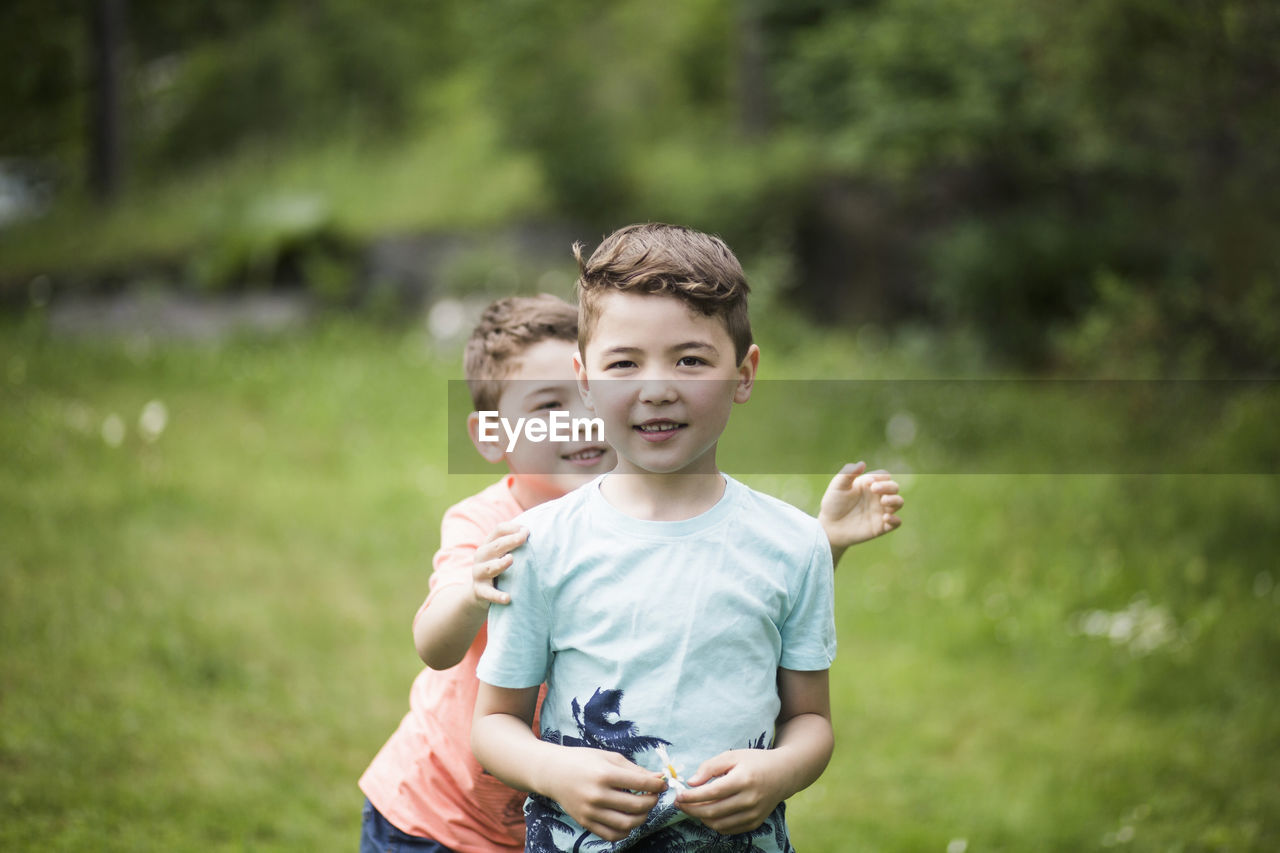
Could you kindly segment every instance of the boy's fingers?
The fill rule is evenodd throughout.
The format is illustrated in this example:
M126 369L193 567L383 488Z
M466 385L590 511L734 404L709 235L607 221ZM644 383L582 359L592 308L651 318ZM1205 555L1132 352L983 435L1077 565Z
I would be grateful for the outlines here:
M726 799L736 792L735 783L723 776L719 776L705 783L681 792L677 798L677 804L683 808L684 804L697 805L711 803Z
M723 818L739 811L746 807L746 798L741 796L739 792L733 792L720 799L705 801L696 801L683 795L677 799L676 804L683 811L703 819L710 819Z
M523 528L515 532L507 535L498 540L493 543L501 553L505 554L515 549L521 545L527 540L528 534L528 530Z
M510 555L505 555L477 565L472 572L474 577L492 579L503 573L511 565L513 561Z
M484 583L474 583L474 595L480 599L491 603L504 605L510 603L510 595L499 590L490 584Z
M666 789L666 781L662 775L646 769L617 753L607 752L604 756L611 766L603 776L602 783L610 788L622 791L632 791L656 794Z
M633 792L625 790L613 790L600 797L596 804L597 808L603 811L609 811L629 817L647 814L657 802L658 794Z
M489 536L490 541L500 537L508 535L524 529L520 523L516 521L504 521L494 527Z
M616 788L635 792L632 796L656 796L666 789L667 783L661 775L653 774L637 766L638 773L630 773L625 777L621 777L616 780Z
M687 779L688 783L700 791L705 791L708 787L712 787L714 783L710 785L706 784L717 777L722 777L736 765L732 750L712 757L703 762L692 776ZM686 791L681 794L682 797L690 792Z
M873 488L880 483L892 481L892 476L888 471L882 470L877 470L862 474L858 479L859 484L864 484L869 488Z
M833 478L831 486L840 489L846 489L850 488L855 479L865 471L866 464L863 460L856 463L846 463L841 469Z
M881 497L881 506L891 511L895 511L902 508L905 504L905 499L896 495L889 495Z
M609 841L619 841L626 837L632 829L642 824L649 810L638 813L625 813L607 809L602 809L594 812L592 816L584 825L587 830Z
M476 561L491 559L507 555L523 544L527 540L528 532L526 528L521 530L490 540L477 548L476 555Z

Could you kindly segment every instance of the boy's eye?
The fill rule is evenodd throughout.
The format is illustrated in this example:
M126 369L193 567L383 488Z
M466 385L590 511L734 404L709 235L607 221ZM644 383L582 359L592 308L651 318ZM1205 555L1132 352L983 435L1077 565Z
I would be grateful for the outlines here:
M565 408L559 400L550 400L537 404L534 408L535 411L544 410L557 410Z
M626 369L634 367L635 363L629 360L620 360L611 362L606 365L606 370L619 369Z
M678 360L678 366L687 367L693 367L700 366L706 363L703 359L695 356L685 356Z

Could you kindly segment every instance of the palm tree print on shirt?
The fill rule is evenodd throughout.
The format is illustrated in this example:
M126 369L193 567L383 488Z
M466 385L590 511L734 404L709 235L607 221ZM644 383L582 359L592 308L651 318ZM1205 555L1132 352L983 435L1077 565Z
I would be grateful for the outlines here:
M722 835L694 820L690 820L674 805L675 789L669 789L643 823L620 842L611 843L567 822L567 816L557 803L536 793L530 796L525 809L527 829L526 849L532 851L627 851L661 853L685 853L689 851L757 851L756 839L770 839L782 853L794 853L786 834L784 804L780 804L765 822L755 830L735 835ZM665 739L640 733L637 724L621 717L622 690L598 688L584 706L575 698L570 702L577 735L548 730L541 735L543 740L565 746L597 748L617 753L634 762L638 753L672 745ZM767 748L769 736L765 733L748 744L748 748Z

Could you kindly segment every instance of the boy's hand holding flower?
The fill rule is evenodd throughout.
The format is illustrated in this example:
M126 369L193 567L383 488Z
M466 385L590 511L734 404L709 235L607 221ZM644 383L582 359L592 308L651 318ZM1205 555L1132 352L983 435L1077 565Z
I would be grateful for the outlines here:
M722 834L736 834L756 829L770 816L779 803L795 792L787 783L788 776L782 755L777 750L741 749L725 752L703 763L676 798L675 805L710 828Z
M644 822L650 810L657 804L659 796L667 787L661 775L645 769L616 753L588 747L568 747L561 750L541 771L546 775L545 791L581 826L608 841L619 841Z

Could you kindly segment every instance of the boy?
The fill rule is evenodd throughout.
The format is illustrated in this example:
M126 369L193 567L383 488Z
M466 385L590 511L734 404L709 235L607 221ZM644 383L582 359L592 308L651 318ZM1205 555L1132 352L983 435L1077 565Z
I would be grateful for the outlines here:
M476 415L467 424L479 452L489 461L506 461L511 475L451 508L442 521L442 545L435 557L430 593L414 620L415 645L428 668L417 677L411 691L411 709L359 781L366 796L361 850L384 850L394 843L404 850L510 851L524 848L523 796L484 773L472 756L468 744L476 690L475 667L486 642L485 617L489 601L505 602L505 597L491 582L512 560L506 553L524 540L511 520L523 511L565 493L613 467L617 458L607 445L519 445L508 455L502 446L480 441ZM554 407L585 415L574 379L572 358L578 336L578 311L560 299L545 295L499 300L487 309L468 342L463 363L476 410L497 410L505 417L534 416ZM861 463L841 470L823 497L821 519L829 531L833 553L898 527L895 513L904 503L888 473L864 474Z
M833 751L827 672L835 652L831 550L819 522L718 472L715 449L733 405L749 400L759 360L747 314L747 283L737 260L721 240L676 225L630 225L607 238L585 263L579 255L579 350L573 358L580 390L618 456L613 472L521 516L531 534L502 578L512 603L489 611L489 644L480 661L471 745L482 766L515 788L533 792L525 808L529 850L625 849L677 850L731 843L745 849L790 851L783 802L818 778ZM541 740L531 729L542 681ZM680 762L697 770L682 779Z

